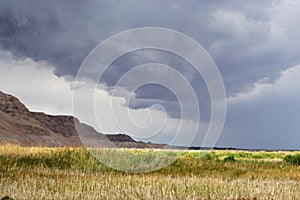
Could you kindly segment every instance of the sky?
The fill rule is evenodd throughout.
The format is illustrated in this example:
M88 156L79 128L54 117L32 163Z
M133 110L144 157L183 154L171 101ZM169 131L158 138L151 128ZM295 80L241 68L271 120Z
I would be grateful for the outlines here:
M300 2L295 0L273 0L183 1L139 1L63 0L43 1L25 0L21 1L5 0L0 3L0 90L15 95L32 111L41 111L51 114L75 114L80 120L93 126L99 131L106 133L124 132L140 140L173 144L198 146L202 144L212 116L211 111L212 102L206 81L198 74L190 63L171 52L155 49L144 49L133 51L121 56L112 62L99 81L93 78L94 71L88 71L86 77L76 84L78 71L85 58L100 43L111 36L130 29L146 27L160 27L174 30L189 36L203 46L217 67L224 83L226 94L227 113L223 130L216 141L216 146L244 148L285 149L300 149L300 104L300 21ZM172 67L188 81L197 98L197 106L191 103L192 96L188 92L188 87L180 84L175 74L149 67L142 68L137 72L131 71L136 66L149 63L158 63ZM132 81L149 80L154 77L163 78L170 88L154 84L145 85L135 90L128 85L117 85L118 81L128 72L132 72ZM79 102L75 113L73 105L73 91L75 91ZM170 89L175 87L184 98L179 101L177 95ZM200 121L195 120L194 111L200 108ZM182 107L187 107L188 113L182 117ZM95 104L92 111L86 107L90 104ZM94 99L87 98L93 93ZM112 101L115 114L111 110ZM97 88L93 87L96 82Z

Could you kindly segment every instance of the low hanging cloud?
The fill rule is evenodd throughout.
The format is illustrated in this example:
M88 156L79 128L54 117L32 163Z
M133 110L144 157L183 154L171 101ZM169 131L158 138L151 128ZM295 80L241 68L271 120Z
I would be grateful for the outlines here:
M77 117L83 122L91 125L100 132L108 134L122 132L127 134L138 140L177 145L190 145L191 140L194 136L194 131L198 124L190 120L184 120L169 118L164 111L151 108L139 109L129 109L123 106L125 99L122 97L113 97L103 90L95 90L95 88L89 87L87 83L82 83L86 86L77 89L78 99L81 103L77 105L76 110ZM0 51L0 91L14 95L18 98L28 107L30 111L44 112L54 115L74 115L74 108L72 104L73 93L72 88L72 82L68 82L61 77L58 77L53 74L53 66L42 62L36 62L29 58L22 60L14 61L10 53ZM86 95L91 92L95 94L94 102ZM94 103L94 110L88 110L86 105L90 105ZM146 127L141 133L140 127ZM181 122L182 128L177 132ZM203 134L205 127L201 128ZM113 110L110 109L113 102ZM31 78L34 73L35 79ZM127 117L130 112L130 118ZM14 82L10 80L18 80Z

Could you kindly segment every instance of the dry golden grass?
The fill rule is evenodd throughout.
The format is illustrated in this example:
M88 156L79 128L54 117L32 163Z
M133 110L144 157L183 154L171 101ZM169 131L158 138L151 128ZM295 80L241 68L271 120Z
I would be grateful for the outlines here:
M7 195L15 199L133 199L232 199L300 199L300 167L286 163L281 159L287 154L295 154L290 152L261 152L213 151L209 157L203 157L203 152L196 151L186 152L177 152L180 157L171 165L161 170L149 173L135 174L115 171L103 165L96 160L83 148L39 148L21 147L13 145L0 146L0 197ZM235 155L237 161L226 162L222 159L229 155ZM144 152L139 150L125 150L139 154Z

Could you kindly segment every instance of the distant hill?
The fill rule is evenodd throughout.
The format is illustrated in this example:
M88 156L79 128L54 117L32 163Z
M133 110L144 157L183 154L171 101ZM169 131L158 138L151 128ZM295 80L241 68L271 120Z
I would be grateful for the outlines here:
M106 147L111 145L110 141L119 147L150 148L159 148L164 145L137 142L127 135L122 134L106 135L99 133L92 127L86 124L82 123L76 118L72 116L54 116L39 112L30 112L20 100L13 96L0 91L0 141L2 142L17 143L23 146L46 146L50 147L65 146L79 146L83 145L78 135L77 130L80 130L82 138L84 136L85 145L90 146Z

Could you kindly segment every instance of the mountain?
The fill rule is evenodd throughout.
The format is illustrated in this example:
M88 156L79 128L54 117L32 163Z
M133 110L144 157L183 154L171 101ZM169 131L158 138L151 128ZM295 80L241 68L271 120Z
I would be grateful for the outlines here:
M30 112L20 100L13 96L0 91L0 141L12 143L17 143L23 146L47 146L51 147L62 146L79 146L83 145L77 132L79 129L85 146L92 147L96 146L99 147L112 147L115 145L119 147L150 148L158 148L163 145L137 142L127 135L122 134L106 135L99 133L92 127L86 124L82 123L76 118L72 116L67 116L61 115L57 116L49 115L39 112Z

